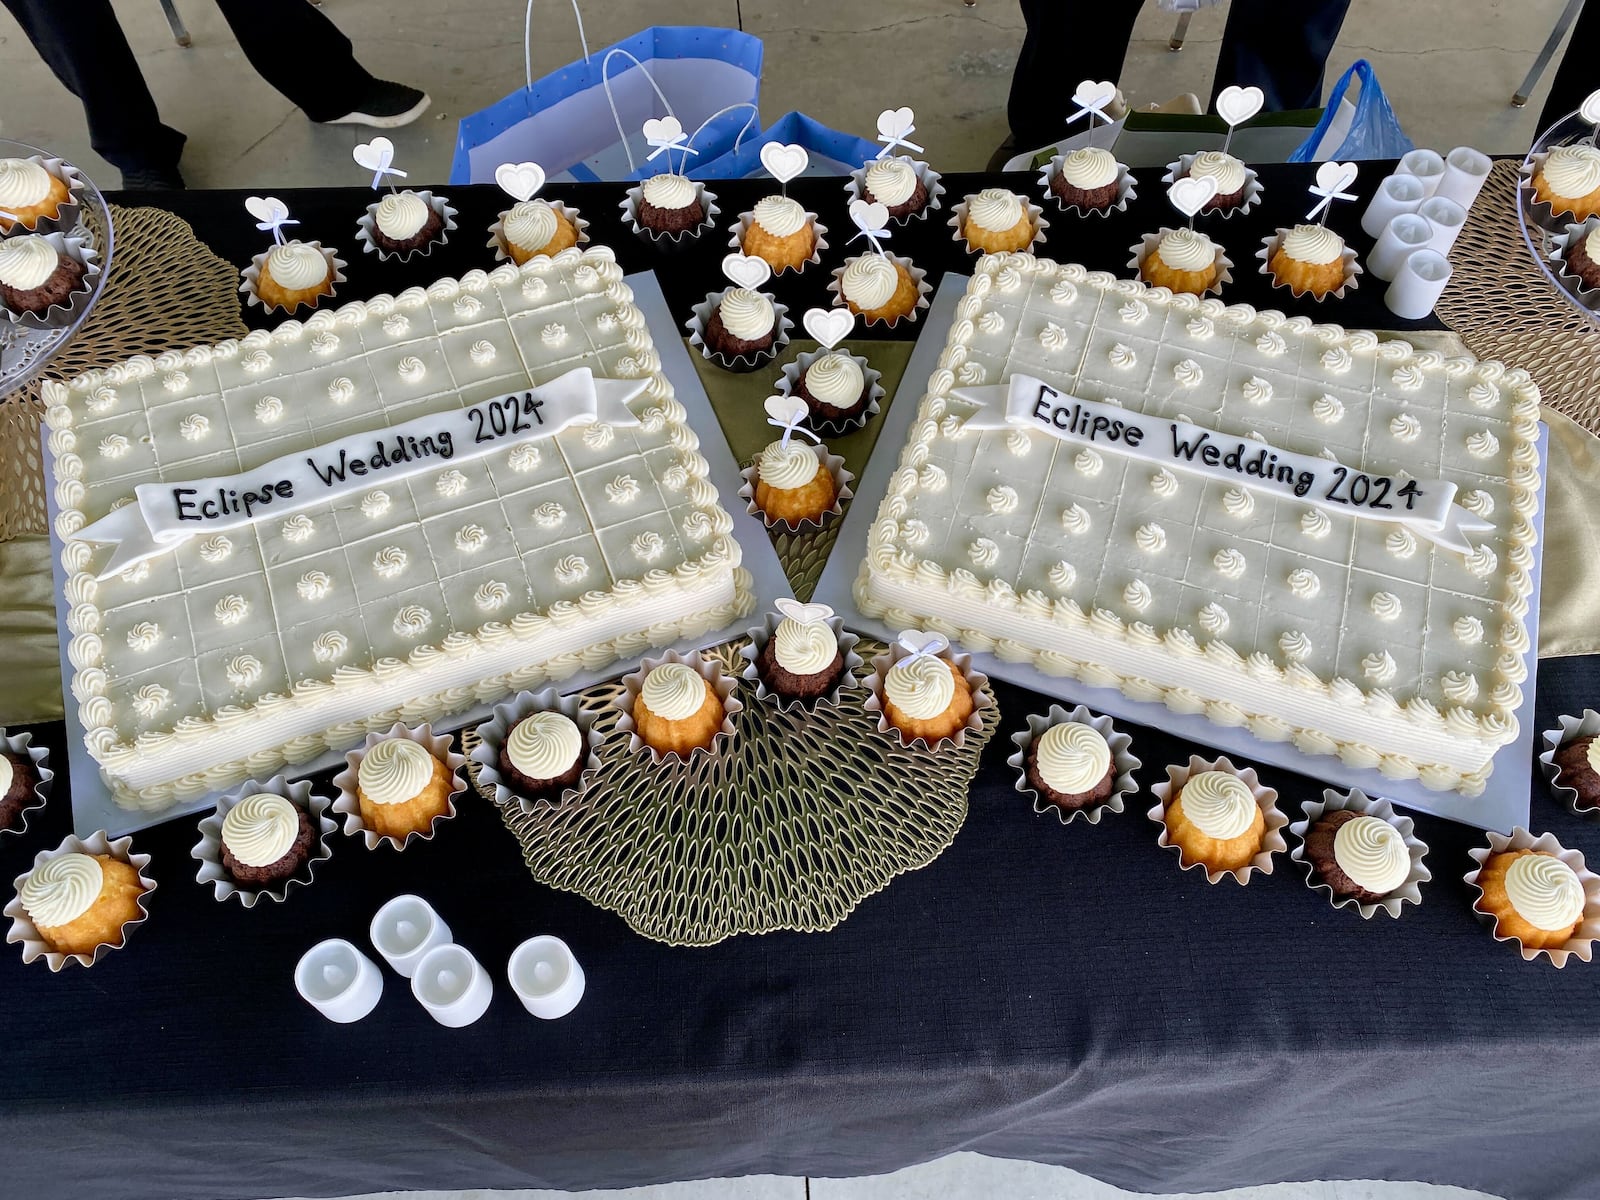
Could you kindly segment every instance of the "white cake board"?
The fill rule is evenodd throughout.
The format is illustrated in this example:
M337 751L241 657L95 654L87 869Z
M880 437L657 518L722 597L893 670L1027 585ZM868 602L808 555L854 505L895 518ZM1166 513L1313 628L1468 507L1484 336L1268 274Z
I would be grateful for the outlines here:
M1354 787L1402 806L1488 830L1508 833L1513 825L1528 825L1535 728L1534 712L1545 498L1544 462L1549 430L1541 424L1539 447L1541 463L1538 508L1532 519L1538 534L1527 623L1530 642L1517 739L1499 749L1485 791L1477 797L1429 790L1416 780L1395 781L1372 769L1352 768L1333 755L1306 755L1287 742L1263 742L1245 729L1219 726L1200 715L1176 714L1160 703L1131 700L1117 689L1089 686L1069 678L1048 675L1027 664L1007 662L987 653L973 653L974 669L1051 697L1075 703L1248 759L1290 770L1335 786ZM899 632L858 612L852 590L866 550L869 531L885 495L926 383L938 360L969 278L947 273L934 298L919 339L879 433L877 450L854 485L855 495L812 601L831 605L853 631L890 641ZM1006 721L1020 729L1023 714L1009 714Z
M55 530L57 513L53 459L46 443L43 448L62 674L74 830L81 838L103 829L113 838L215 807L221 791L150 814L117 806L86 748L77 704L70 692L71 667L66 654L70 643L61 559L62 544ZM737 493L744 480L683 341L679 324L669 309L654 271L625 276L653 335L664 373L687 412L687 422L701 438L700 451L709 463L709 477L730 513L738 511ZM742 567L752 575L755 602L752 613L720 629L671 644L683 653L726 642L759 623L761 613L771 610L777 597L793 597L791 587L772 543L760 522L735 520L733 533L742 550ZM567 694L635 670L643 655L569 677L554 685ZM432 723L437 732L478 725L489 718L493 706L485 703ZM293 780L342 764L345 753L331 751L283 772ZM652 658L661 655L668 646L647 651Z

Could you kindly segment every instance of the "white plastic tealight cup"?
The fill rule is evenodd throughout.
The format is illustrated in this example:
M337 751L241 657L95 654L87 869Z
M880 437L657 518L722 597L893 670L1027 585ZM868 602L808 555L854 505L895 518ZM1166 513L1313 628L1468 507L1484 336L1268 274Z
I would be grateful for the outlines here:
M1445 171L1445 160L1436 152L1430 149L1420 148L1407 153L1400 160L1399 171L1417 178L1424 188L1424 196L1432 196L1437 190Z
M1433 225L1419 213L1400 213L1389 221L1367 259L1367 271L1377 278L1387 281L1393 279L1401 263L1409 254L1429 246L1434 234Z
M434 947L426 952L417 964L411 983L413 995L430 1015L443 1026L458 1028L471 1024L481 1017L491 1003L493 987L489 974L465 948L452 943Z
M1474 148L1463 146L1452 149L1445 158L1445 169L1434 195L1447 198L1469 210L1487 180L1493 165L1489 157Z
M1385 304L1396 315L1406 319L1422 319L1432 311L1451 277L1452 269L1447 259L1441 254L1431 249L1423 249L1410 254L1403 262L1385 296Z
M328 1019L338 1023L352 1023L366 1017L380 1001L383 987L381 969L345 939L329 939L312 946L299 960L295 972L295 986L300 995Z
M425 900L413 894L403 894L395 897L382 906L372 920L369 933L373 945L394 970L404 978L412 978L423 957L435 947L449 943L452 938L451 930Z
M584 972L566 944L558 937L544 935L529 939L518 946L509 960L508 977L514 991L524 1006L531 1014L544 1019L555 1019L565 1016L575 1008L584 994L586 983Z
M1414 213L1425 198L1423 185L1416 177L1405 174L1394 174L1381 181L1361 221L1361 227L1370 237L1377 238L1393 217L1402 213Z
M1463 206L1450 198L1440 195L1436 195L1422 202L1416 213L1427 220L1433 229L1427 248L1447 256L1464 227L1468 212Z

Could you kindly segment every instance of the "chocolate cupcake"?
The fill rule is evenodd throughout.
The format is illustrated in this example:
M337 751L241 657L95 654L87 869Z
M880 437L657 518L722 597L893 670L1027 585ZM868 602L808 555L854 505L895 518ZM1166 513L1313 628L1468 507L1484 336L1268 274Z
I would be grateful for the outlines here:
M1222 151L1204 151L1194 156L1185 173L1188 178L1215 178L1218 188L1217 192L1203 207L1202 212L1232 211L1243 203L1249 178L1248 170L1241 161Z
M583 732L573 720L558 711L532 712L512 724L499 751L497 764L501 777L510 788L529 799L557 799L565 790L576 787L587 764L588 750Z
M310 860L317 838L317 832L307 812L285 797L274 793L261 792L243 797L224 816L220 831L220 860L225 871L241 886L247 888L270 887L299 875Z
M865 169L861 187L861 198L868 203L883 203L892 218L904 218L922 210L929 203L929 191L910 160L898 157L875 160Z
M1577 792L1579 806L1586 808L1600 807L1600 737L1581 736L1567 742L1556 749L1552 758L1557 770L1557 782Z
M637 220L641 226L659 233L680 234L693 229L705 219L706 214L697 185L682 174L662 173L642 182L637 209Z
M730 359L763 353L772 347L779 331L774 305L764 294L749 289L736 287L725 293L708 318L703 335L704 344L711 352L723 355Z
M57 248L45 235L20 235L0 244L0 304L14 314L27 313L41 315L54 306L66 308L72 295L83 290L88 267L85 263Z
M38 768L26 750L16 751L0 741L0 796L0 829L15 829L21 826L21 815L24 809L34 806L39 801L34 791L41 779Z
M824 606L801 605L788 601L780 601L780 611L786 613L756 658L755 663L759 679L780 699L812 701L831 693L846 668L845 655L839 644L837 634L827 621L833 613Z
M1305 857L1317 879L1328 886L1338 898L1349 897L1363 903L1377 903L1405 883L1411 872L1411 855L1401 831L1384 819L1347 808L1328 812L1312 824L1304 836Z
M839 351L830 351L815 358L796 382L793 393L805 401L814 420L828 422L848 421L860 415L868 405L871 388L860 365L853 356Z
M1584 290L1600 288L1600 237L1600 226L1587 232L1584 236L1571 238L1568 245L1565 261L1568 271L1578 277Z
M387 193L371 208L372 222L370 237L374 247L387 254L405 254L428 245L436 239L444 229L444 219L438 208L417 192L407 190Z
M1084 147L1065 155L1050 182L1050 190L1065 206L1076 206L1086 212L1104 211L1118 202L1120 187L1120 167L1111 152L1102 148Z
M1090 725L1067 721L1050 726L1028 746L1024 756L1026 781L1041 797L1065 811L1073 811L1097 804L1109 798L1116 783L1117 771L1110 748L1105 738Z

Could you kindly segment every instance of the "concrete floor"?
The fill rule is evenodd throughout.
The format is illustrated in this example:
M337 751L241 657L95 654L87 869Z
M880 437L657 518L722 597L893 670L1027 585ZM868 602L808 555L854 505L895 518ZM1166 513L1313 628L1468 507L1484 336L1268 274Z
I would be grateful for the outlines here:
M870 135L880 108L913 105L930 160L947 169L979 169L1005 134L1005 94L1023 25L1011 0L875 0L611 0L585 6L590 45L603 46L648 24L738 24L766 40L762 109L769 118L798 108L835 127ZM1408 132L1418 144L1445 148L1466 142L1492 152L1520 152L1530 143L1543 89L1523 111L1506 104L1563 7L1563 0L1355 0L1330 65L1330 76L1361 56L1373 62ZM194 38L192 49L176 47L155 0L116 0L118 11L166 120L191 137L182 167L193 187L257 187L359 183L348 151L368 135L349 128L313 126L249 69L214 5L202 0L177 0ZM369 70L427 88L435 107L416 126L392 134L413 181L443 181L448 175L458 117L492 103L517 85L522 73L520 0L439 0L429 5L327 0L325 10L350 35ZM894 1175L860 1180L756 1178L582 1195L637 1200L1104 1200L1131 1195L1066 1170L960 1154ZM7 14L0 13L0 94L4 136L49 147L114 187L117 174L90 151L80 109L43 66ZM1146 4L1121 84L1134 103L1160 101L1185 90L1207 95L1223 21L1222 8L1197 14L1182 54L1167 52L1174 17ZM1421 1184L1312 1183L1221 1193L1233 1200L1473 1200L1478 1194ZM542 0L536 14L534 69L540 75L579 56L571 12L560 0ZM549 1200L564 1193L517 1193L518 1200Z

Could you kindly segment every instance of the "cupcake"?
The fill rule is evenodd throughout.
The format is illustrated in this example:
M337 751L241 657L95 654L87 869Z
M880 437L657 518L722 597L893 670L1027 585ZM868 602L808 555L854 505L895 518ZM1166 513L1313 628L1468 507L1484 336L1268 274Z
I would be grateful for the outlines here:
M1318 300L1344 285L1346 272L1344 257L1345 244L1342 238L1324 225L1300 224L1282 233L1278 248L1268 259L1268 268L1276 281L1290 288L1296 297L1309 292Z
M1573 789L1577 794L1577 806L1583 808L1600 807L1600 737L1581 736L1567 742L1556 749L1551 759L1557 768L1556 781L1559 785Z
M1600 223L1581 235L1569 237L1564 261L1568 271L1579 279L1583 291L1600 288Z
M365 751L356 774L356 798L360 817L367 829L401 843L412 833L427 833L435 819L448 813L454 782L450 768L421 744L402 736L392 736L376 743Z
M1577 222L1600 212L1600 149L1586 143L1553 148L1533 173L1531 181L1535 201L1548 204L1554 217L1569 214Z
M1229 771L1213 769L1193 772L1173 790L1165 805L1163 819L1166 827L1168 844L1178 847L1183 868L1203 864L1209 872L1234 872L1247 868L1262 850L1266 829L1264 812L1248 782Z
M695 749L709 749L723 725L725 708L712 683L687 662L664 661L651 668L645 676L632 708L633 731L650 748L662 754L675 754L687 759Z
M1050 182L1050 191L1066 206L1075 206L1086 212L1106 212L1118 202L1120 187L1120 167L1112 153L1104 148L1085 147L1073 151L1063 157Z
M137 867L108 853L95 854L74 851L49 856L18 882L18 900L48 951L59 954L92 956L99 946L120 944L124 926L144 917L139 902L145 891Z
M414 191L406 190L388 193L367 210L371 218L370 240L377 250L388 255L405 255L428 246L441 235L445 227L444 216L428 198Z
M798 202L781 195L773 195L760 200L752 210L740 244L743 254L763 258L777 272L789 269L798 270L812 257L817 245L817 234L810 216Z
M225 814L220 825L220 863L235 883L246 889L270 888L295 876L310 860L318 838L318 832L308 812L283 795L267 792L257 792L240 798Z
M254 283L254 293L268 310L279 307L289 312L301 305L315 306L320 297L333 295L335 267L328 254L319 244L296 241L289 241L272 247L260 260L258 273Z
M929 191L912 162L902 156L874 160L866 167L862 177L861 198L868 203L883 203L891 218L904 219L922 211L929 204L930 196Z
M921 738L930 747L962 730L975 710L971 686L961 669L942 654L949 644L941 637L927 643L924 648L894 663L882 675L881 702L884 719L909 743Z
M36 789L49 777L42 767L43 755L37 761L28 748L27 734L7 739L0 729L0 830L14 830L22 827L22 813L40 803L40 796Z
M755 506L768 520L796 527L807 521L820 524L839 499L840 489L828 464L828 456L825 447L808 445L797 437L788 437L772 442L757 456L753 465L752 498Z
M0 234L8 234L19 228L31 231L39 228L41 222L55 221L64 205L70 203L70 187L66 180L48 170L35 159L0 158L0 215L0 227Z
M970 249L984 253L997 253L1026 250L1032 242L1036 232L1034 220L1025 201L1014 193L1002 188L988 188L967 199L965 215L957 228Z
M1180 177L1213 178L1217 185L1217 192L1202 208L1202 212L1232 211L1243 202L1248 178L1247 168L1241 161L1222 151L1204 151L1194 156Z
M680 234L692 230L705 219L706 214L699 187L682 174L663 173L645 180L641 186L636 218L642 227L660 234Z
M755 356L771 350L780 331L773 302L764 293L736 286L725 292L710 314L705 325L703 341L706 348L731 360L743 356Z
M579 243L580 231L574 220L545 200L536 199L519 202L501 215L498 236L499 246L512 261L520 265L539 255L552 256Z
M805 401L812 419L819 422L847 422L860 416L867 408L872 388L855 356L839 351L828 351L816 357L796 379L792 393Z
M588 749L583 732L572 719L558 711L538 711L526 715L510 726L498 755L497 764L501 778L510 789L529 799L557 799L565 790L576 787L587 765Z
M1110 797L1115 787L1118 775L1108 741L1093 726L1072 721L1064 721L1051 726L1031 742L1024 754L1025 777L1028 783L1042 798L1066 811L1073 811L1101 803Z
M1540 849L1508 849L1487 855L1476 875L1476 886L1483 892L1473 907L1494 919L1496 937L1518 939L1527 950L1549 950L1563 947L1576 933L1583 920L1586 898L1583 884L1575 870L1552 853Z
M1330 888L1337 898L1352 898L1362 903L1375 904L1403 885L1411 875L1412 857L1401 831L1384 819L1350 809L1338 809L1327 813L1312 823L1304 835L1304 855L1316 880Z
M23 234L0 243L0 304L11 314L32 314L41 316L53 307L67 308L73 295L84 290L89 268L84 261L68 253L50 237L33 234Z
M1204 234L1188 228L1167 229L1152 248L1140 258L1138 266L1140 278L1148 284L1167 288L1172 291L1201 295L1218 283L1220 274L1216 244Z
M778 700L814 701L833 691L846 671L846 654L830 621L833 611L825 605L808 605L784 598L777 601L776 606L783 616L755 657L754 664L757 677Z
M914 312L920 299L920 291L910 271L898 261L876 253L868 253L849 260L838 277L838 293L841 300L852 312L867 319L869 323L880 320L890 325Z

